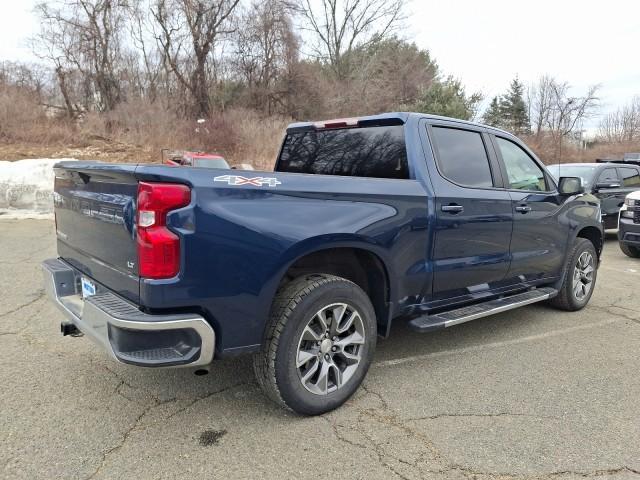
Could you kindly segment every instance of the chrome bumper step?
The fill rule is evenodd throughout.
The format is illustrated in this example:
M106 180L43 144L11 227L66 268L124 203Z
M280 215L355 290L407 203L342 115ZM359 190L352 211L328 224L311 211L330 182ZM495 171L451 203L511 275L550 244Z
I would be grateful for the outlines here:
M110 291L103 291L84 299L79 291L80 273L61 259L47 259L42 264L45 289L49 297L64 315L65 319L60 327L63 335L78 336L81 332L102 347L117 361L145 367L191 367L209 365L213 359L215 348L215 332L209 323L200 315L193 313L167 314L149 314Z
M514 309L519 307L553 298L558 294L558 290L548 287L531 290L521 293L496 299L473 305L455 309L430 315L424 315L413 319L408 322L409 326L412 330L420 333L424 333L445 328L462 323Z

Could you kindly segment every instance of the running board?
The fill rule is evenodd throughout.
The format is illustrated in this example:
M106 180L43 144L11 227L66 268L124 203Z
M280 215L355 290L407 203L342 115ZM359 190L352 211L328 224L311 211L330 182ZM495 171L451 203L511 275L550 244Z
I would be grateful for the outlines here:
M415 318L408 322L410 329L420 333L424 333L448 327L517 308L530 304L546 300L555 297L559 292L555 289L546 287L530 290L522 293L492 300L477 304L431 315L425 315Z

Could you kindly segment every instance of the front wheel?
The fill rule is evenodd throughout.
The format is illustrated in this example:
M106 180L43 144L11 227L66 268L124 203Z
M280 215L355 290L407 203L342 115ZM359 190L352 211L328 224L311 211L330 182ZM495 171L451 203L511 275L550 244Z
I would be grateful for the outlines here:
M576 238L568 255L566 267L565 278L557 296L550 301L551 305L563 310L570 311L576 311L585 307L589 301L593 293L595 286L597 276L598 258L594 245L587 239L581 238Z
M371 363L375 347L377 330L374 310L368 297L362 289L348 280L331 275L315 274L297 278L281 289L274 302L270 323L262 351L254 356L254 369L258 382L268 397L280 405L301 414L318 415L339 407L356 391L364 378Z
M621 249L624 254L632 258L640 258L640 248L625 244L626 243L619 242L620 249Z

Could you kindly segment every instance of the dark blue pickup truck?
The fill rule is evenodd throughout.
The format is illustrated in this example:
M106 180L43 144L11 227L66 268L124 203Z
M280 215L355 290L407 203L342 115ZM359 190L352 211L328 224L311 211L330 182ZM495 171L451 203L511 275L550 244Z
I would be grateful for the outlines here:
M58 256L43 263L47 291L66 316L61 326L63 334L90 336L120 362L147 367L195 367L202 372L216 358L253 353L256 377L271 400L303 414L319 414L340 406L358 387L370 366L378 336L387 337L394 322L406 321L415 332L428 332L546 299L564 311L584 308L592 294L604 238L597 198L583 192L579 178L563 177L557 184L534 154L519 140L506 132L472 123L421 114L393 113L384 115L289 125L273 172L71 162L56 164L54 197Z

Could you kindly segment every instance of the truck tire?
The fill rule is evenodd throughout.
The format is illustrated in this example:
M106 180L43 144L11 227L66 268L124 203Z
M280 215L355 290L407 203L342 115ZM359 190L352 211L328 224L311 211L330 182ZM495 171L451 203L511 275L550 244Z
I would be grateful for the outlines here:
M595 287L597 275L597 267L598 257L594 245L588 239L582 238L576 238L569 252L565 269L565 275L564 280L557 296L550 300L550 304L559 309L567 311L576 311L585 307L589 301Z
M623 253L629 257L634 258L640 258L640 248L625 244L621 242L619 242L620 249L621 249Z
M340 406L356 391L363 380L371 363L375 349L377 330L375 313L370 300L363 290L355 284L343 278L325 274L313 274L299 277L284 286L278 293L274 301L262 351L253 357L254 371L259 384L267 396L276 403L297 413L307 415L318 415L332 410Z

